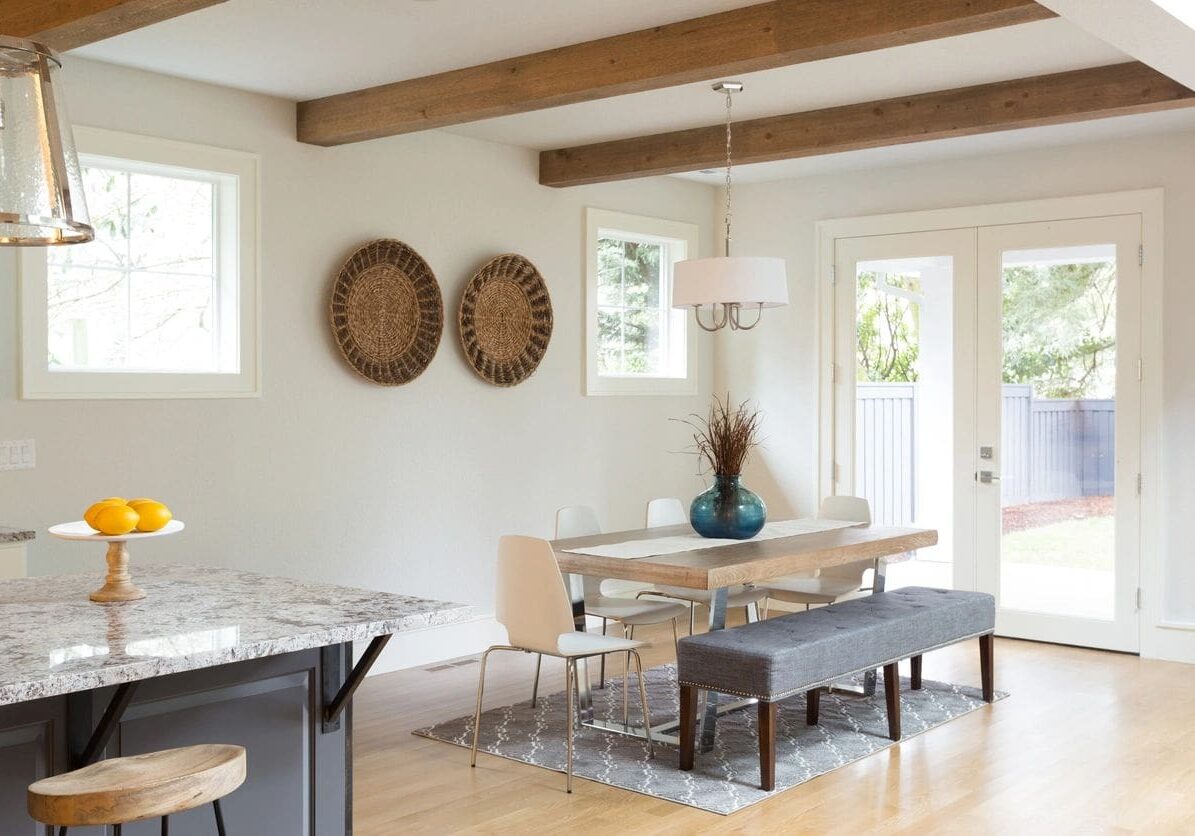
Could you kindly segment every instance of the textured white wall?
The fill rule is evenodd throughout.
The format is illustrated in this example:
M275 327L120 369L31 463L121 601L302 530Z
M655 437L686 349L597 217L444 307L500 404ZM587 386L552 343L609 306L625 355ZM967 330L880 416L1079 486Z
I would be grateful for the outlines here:
M1190 324L1195 310L1195 235L1195 135L1173 134L909 166L885 168L737 187L735 191L735 240L739 251L787 258L792 302L788 308L767 313L764 325L753 332L719 336L716 348L715 388L757 398L767 414L768 444L752 465L751 484L763 490L771 506L783 513L810 513L817 502L817 386L815 312L816 221L825 219L1048 198L1162 186L1165 190L1165 310L1162 323L1148 322L1145 327L1165 329L1162 503L1165 574L1163 585L1165 619L1195 623L1195 558L1187 525L1195 500L1195 421L1195 377L1190 372L1195 336ZM1186 650L1176 654L1195 660L1195 632L1170 632Z
M132 562L192 561L490 605L496 540L503 533L551 534L555 507L570 503L593 503L608 526L638 526L646 499L658 495L693 496L701 487L690 458L671 452L685 447L684 433L670 420L703 407L712 375L712 341L703 336L698 397L583 397L583 207L593 206L698 223L704 252L713 245L714 189L668 178L566 190L539 187L535 153L435 131L328 150L294 141L294 107L284 101L76 59L69 62L65 81L74 122L261 153L261 276L264 394L260 399L222 400L33 402L17 400L17 295L12 252L0 254L0 438L36 438L38 459L35 470L0 474L0 521L39 528L77 517L90 500L114 493L160 496L189 524L185 535L140 546ZM359 377L340 359L327 325L328 292L334 274L353 248L375 237L398 237L415 247L434 268L447 307L443 339L435 359L421 377L405 387L378 387ZM556 332L537 374L520 386L505 390L482 382L465 363L457 335L455 308L470 273L493 255L518 251L537 263L552 293ZM52 540L44 534L29 549L30 574L100 570L101 550Z

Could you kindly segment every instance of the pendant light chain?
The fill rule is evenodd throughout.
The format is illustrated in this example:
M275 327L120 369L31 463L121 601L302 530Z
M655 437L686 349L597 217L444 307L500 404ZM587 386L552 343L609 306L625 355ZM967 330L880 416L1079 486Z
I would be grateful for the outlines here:
M732 160L732 90L728 88L725 92L726 98L726 141L725 216L725 256L730 257L731 237L732 197L732 176L731 172Z

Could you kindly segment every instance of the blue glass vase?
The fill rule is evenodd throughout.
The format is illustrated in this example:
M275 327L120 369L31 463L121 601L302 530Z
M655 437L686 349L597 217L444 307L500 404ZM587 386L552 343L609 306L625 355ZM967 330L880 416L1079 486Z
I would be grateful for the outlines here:
M729 476L717 475L713 486L693 500L690 509L690 520L693 527L702 537L747 540L760 532L766 520L766 505L758 495L741 485L739 475Z

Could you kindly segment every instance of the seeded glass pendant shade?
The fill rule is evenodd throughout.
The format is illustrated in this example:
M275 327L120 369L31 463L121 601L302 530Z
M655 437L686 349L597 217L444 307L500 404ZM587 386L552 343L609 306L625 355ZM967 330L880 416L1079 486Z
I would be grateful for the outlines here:
M677 308L693 308L698 325L706 331L715 331L728 326L733 330L749 330L759 323L764 308L788 305L787 279L784 260L777 257L731 256L732 162L732 94L742 90L743 84L736 82L720 82L712 89L726 95L726 116L725 255L721 257L683 260L674 265L672 307ZM745 325L740 319L743 308L756 310L755 321ZM710 307L709 324L702 319L702 310L706 306Z
M59 79L61 64L55 53L40 44L0 35L0 245L31 246L83 243L94 239L85 203L81 173Z

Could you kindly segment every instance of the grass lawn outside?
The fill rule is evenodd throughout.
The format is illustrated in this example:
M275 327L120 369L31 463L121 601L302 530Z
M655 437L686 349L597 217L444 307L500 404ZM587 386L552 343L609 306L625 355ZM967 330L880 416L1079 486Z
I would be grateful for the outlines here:
M1035 564L1060 568L1112 571L1114 564L1114 518L1110 516L1097 516L1062 521L1005 533L1002 537L1002 561L1009 563Z

